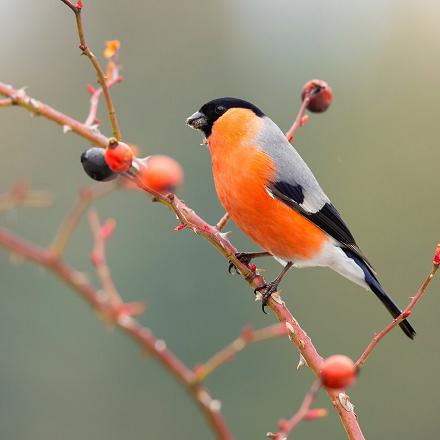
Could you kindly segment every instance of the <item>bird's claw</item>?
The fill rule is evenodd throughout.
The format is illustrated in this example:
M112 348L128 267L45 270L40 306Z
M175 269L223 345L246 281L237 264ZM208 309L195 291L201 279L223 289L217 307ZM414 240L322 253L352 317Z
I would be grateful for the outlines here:
M228 267L228 271L231 275L232 273L232 269L234 269L236 274L238 274L239 273L234 263L230 262L229 266Z
M279 283L271 282L272 283L265 284L261 286L254 289L255 294L259 293L262 295L262 310L266 315L267 313L265 309L272 294L276 292L278 288ZM261 293L263 291L264 289L264 293Z
M249 264L252 260L252 254L247 253L243 252L239 252L235 254L235 257L242 263L249 267ZM230 262L228 269L228 273L229 271L230 275L233 268L237 274L240 274L237 268L233 262Z

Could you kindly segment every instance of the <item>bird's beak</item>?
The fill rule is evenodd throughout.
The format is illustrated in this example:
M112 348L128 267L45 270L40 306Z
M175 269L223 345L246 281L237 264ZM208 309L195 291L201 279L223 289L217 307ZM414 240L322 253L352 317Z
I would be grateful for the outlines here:
M189 126L194 129L199 129L201 128L207 124L207 120L206 116L202 113L198 111L194 113L194 114L187 118L186 123Z

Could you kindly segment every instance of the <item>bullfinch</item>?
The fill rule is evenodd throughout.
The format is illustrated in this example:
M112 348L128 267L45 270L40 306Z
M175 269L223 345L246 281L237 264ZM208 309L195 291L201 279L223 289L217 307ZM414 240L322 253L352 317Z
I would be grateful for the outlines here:
M241 253L236 256L248 264L254 257L271 255L284 266L279 276L272 282L263 287L263 310L271 294L277 290L280 282L290 267L328 267L362 287L371 291L379 298L394 318L402 312L382 287L372 267L358 246L353 236L338 212L320 186L310 169L295 149L288 141L279 127L256 106L244 100L228 97L211 100L186 120L189 126L202 131L211 154L213 175L217 194L221 203L236 225L263 248L265 252ZM399 325L408 337L414 338L415 331L408 321L404 320Z

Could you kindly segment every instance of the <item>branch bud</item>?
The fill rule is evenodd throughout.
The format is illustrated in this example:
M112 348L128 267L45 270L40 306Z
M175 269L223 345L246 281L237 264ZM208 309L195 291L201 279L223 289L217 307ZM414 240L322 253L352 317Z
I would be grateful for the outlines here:
M437 268L440 264L440 242L436 247L434 256L433 261L433 263Z

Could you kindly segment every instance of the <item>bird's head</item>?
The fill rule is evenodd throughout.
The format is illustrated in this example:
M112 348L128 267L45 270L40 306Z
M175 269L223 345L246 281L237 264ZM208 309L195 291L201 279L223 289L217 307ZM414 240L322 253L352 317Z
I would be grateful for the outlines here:
M250 110L258 117L264 116L264 114L261 110L251 103L241 99L228 97L214 99L208 102L186 120L187 125L194 129L198 129L202 131L207 139L210 136L214 125L216 121L227 116L232 109L245 109Z

